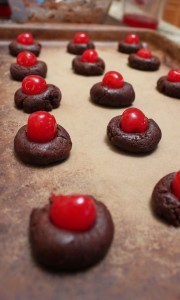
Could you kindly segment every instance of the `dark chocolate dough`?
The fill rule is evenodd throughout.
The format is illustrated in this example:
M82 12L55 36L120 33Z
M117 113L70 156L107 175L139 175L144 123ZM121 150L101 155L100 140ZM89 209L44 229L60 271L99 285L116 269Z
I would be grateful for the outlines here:
M36 165L46 165L64 160L69 156L69 153L72 147L71 139L68 133L62 126L58 125L57 130L57 134L55 138L49 142L43 143L39 143L30 141L27 137L27 126L25 125L20 128L15 137L14 142L14 148L15 152L20 159L21 160L26 163Z
M76 73L81 75L90 76L102 75L103 74L105 69L105 65L104 61L100 58L98 58L98 61L94 63L84 62L81 61L81 56L77 56L73 59L72 63L72 67L75 72Z
M179 100L180 96L180 82L172 82L167 80L167 76L163 76L159 78L157 82L157 87L158 91L166 95L174 98L178 98Z
M35 43L31 45L26 45L18 43L15 39L14 41L12 41L9 45L9 51L12 56L17 56L20 52L24 51L28 51L32 52L37 56L39 56L41 49L41 44L39 43Z
M135 53L140 49L144 47L143 46L142 43L132 44L127 43L123 41L121 41L120 43L119 41L118 47L118 51L122 53L128 54Z
M67 48L67 52L72 54L79 55L83 54L84 51L88 49L95 49L95 47L94 43L90 41L86 44L85 43L81 44L74 43L73 41L72 41L68 43Z
M152 196L152 207L154 211L157 215L165 220L169 223L175 226L180 226L180 202L174 194L173 195L172 188L172 184L174 177L176 173L174 172L163 177L156 185L153 191Z
M47 67L46 63L42 61L38 61L38 62L36 65L29 67L22 66L16 63L12 63L10 67L10 71L12 78L18 81L22 81L26 76L31 75L38 75L45 78L47 73Z
M17 90L14 96L14 98L15 104L18 109L23 109L25 112L30 113L34 112L39 110L50 111L55 108L59 107L62 96L61 92L59 88L51 84L48 84L46 90L42 93L35 95L28 95L24 93L23 92L21 88Z
M131 105L135 98L135 93L133 88L131 84L124 82L124 86L121 88L117 89L113 89L108 87L102 86L101 82L99 82L92 86L92 87L90 91L90 95L93 102L99 105L110 107L126 107L131 106Z
M120 120L121 116L117 116L113 118L112 118L107 127L107 135L111 143L115 146L124 151L135 153L144 153L153 151L156 147L160 140L162 135L159 127L155 122L155 121L151 119L147 119L148 123L148 127L146 131L145 132L137 133L127 133L123 131L120 127Z
M128 58L129 64L129 66L135 69L146 71L155 71L159 69L160 65L160 61L158 57L157 56L153 56L149 59L147 59L140 57L136 54L130 54Z
M46 205L45 207L33 209L30 218L30 226L29 230L30 234L30 241L33 255L37 262L38 262L43 266L54 270L63 271L74 271L87 268L99 262L106 254L113 240L114 228L113 222L110 214L107 208L103 203L96 200L92 197L95 202L97 214L95 223L92 228L84 232L75 232L66 230L62 230L53 225L49 216L50 205Z

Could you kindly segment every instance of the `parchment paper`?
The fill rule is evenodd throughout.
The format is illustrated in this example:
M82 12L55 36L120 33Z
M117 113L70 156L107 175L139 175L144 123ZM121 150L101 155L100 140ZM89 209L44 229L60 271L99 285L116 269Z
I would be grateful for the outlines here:
M159 179L169 173L179 170L180 166L179 159L180 135L179 125L180 107L180 101L160 94L156 89L156 82L160 76L167 74L168 68L163 63L157 72L145 72L132 69L127 65L127 55L117 52L117 43L97 44L96 49L100 57L104 59L106 66L106 71L113 70L119 71L123 76L125 81L129 82L133 85L136 95L133 106L142 109L148 118L153 118L158 124L162 131L162 138L157 149L152 154L139 156L121 152L111 146L106 137L106 127L111 118L121 114L125 109L113 109L100 107L92 103L89 97L89 91L93 84L101 80L103 76L85 77L74 74L71 68L71 63L74 56L66 52L66 45L44 45L40 58L48 64L47 82L57 85L62 90L62 99L61 106L57 109L52 111L58 123L62 125L70 134L73 144L71 154L68 160L63 163L44 168L25 165L15 158L13 147L13 140L17 130L27 122L28 114L15 108L13 98L15 92L21 85L10 78L9 71L10 63L14 62L16 58L10 57L6 46L0 50L0 64L1 142L0 159L1 183L0 238L0 300L39 300L44 299L59 300L97 300L101 299L106 300L175 300L180 299L180 230L166 224L154 216L150 207L150 202L152 190ZM90 194L106 204L112 215L115 226L115 234L113 243L107 256L100 264L84 272L73 274L53 274L41 269L32 259L28 237L29 216L33 207L40 207L46 204L52 192L65 194L80 193ZM152 50L163 60L163 53L159 51L153 45Z

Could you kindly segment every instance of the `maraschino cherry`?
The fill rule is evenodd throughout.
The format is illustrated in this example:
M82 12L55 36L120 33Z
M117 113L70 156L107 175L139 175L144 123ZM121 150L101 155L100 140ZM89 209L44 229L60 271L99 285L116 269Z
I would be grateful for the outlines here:
M124 41L129 44L138 44L139 42L139 36L135 34L131 34L127 35Z
M47 84L44 78L38 75L29 75L24 78L22 82L22 89L23 93L30 95L34 95L39 94L45 91L47 87Z
M111 71L107 72L104 76L102 80L102 86L108 87L114 89L118 89L123 87L124 83L124 82L123 78L121 74L115 71Z
M150 50L143 48L142 48L138 50L137 53L138 56L145 59L149 59L152 58L152 54Z
M34 53L33 53L29 51L24 51L20 53L19 53L17 57L17 64L21 65L22 66L29 67L33 66L37 64L37 59Z
M168 74L167 76L167 80L171 82L180 82L180 69L171 69Z
M16 41L21 44L26 45L30 45L34 44L34 39L31 33L27 32L24 32L17 36Z
M178 171L178 173L177 171L173 180L172 186L174 195L178 198L179 202L180 200L180 171Z
M81 57L81 61L84 62L93 63L97 62L98 58L98 55L96 51L92 49L89 49L85 51L84 52Z
M50 141L53 140L56 135L57 131L57 124L54 116L49 113L45 111L38 111L31 114L28 119L27 128L27 135L28 139L34 142L41 143L45 143Z
M76 44L87 44L89 41L89 37L87 33L83 32L77 32L74 37L73 42Z
M89 230L94 224L96 219L96 208L95 204L93 200L90 196L86 195L66 195L68 196L60 195L57 196L53 194L51 197L52 203L50 211L50 218L53 224L59 228L62 229L81 232Z
M140 110L136 108L127 108L123 113L121 117L120 126L123 131L129 133L138 133L145 132L147 129L147 119L143 112Z

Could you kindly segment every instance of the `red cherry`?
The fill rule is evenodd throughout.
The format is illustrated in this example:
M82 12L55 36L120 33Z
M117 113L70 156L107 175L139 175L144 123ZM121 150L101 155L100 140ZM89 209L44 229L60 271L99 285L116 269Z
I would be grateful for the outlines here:
M106 73L103 78L102 82L102 86L104 86L114 89L118 89L123 87L124 83L124 82L123 78L121 74L115 71L110 71Z
M131 44L138 44L139 42L139 36L135 34L128 34L130 35L126 36L125 41L126 43Z
M24 45L30 45L34 44L34 39L31 33L25 32L26 33L22 33L19 35L18 36L16 39L17 42Z
M33 55L35 54L29 51L24 51L20 53L19 53L17 57L17 64L18 64L22 66L28 67L33 66L37 64L37 59L35 55Z
M96 51L92 49L89 49L87 50L82 54L81 59L82 62L86 62L93 63L97 62L98 58L98 55Z
M180 69L171 69L168 74L167 76L167 80L171 82L180 82Z
M178 171L175 176L173 180L173 186L172 184L173 190L174 195L178 198L179 202L180 200L180 171Z
M41 143L45 143L51 141L56 136L57 130L57 124L54 116L49 113L45 111L38 111L31 114L28 119L27 128L27 135L28 139L34 142Z
M152 54L151 51L147 50L149 49L142 48L138 50L137 54L140 58L141 57L145 59L149 59L152 58Z
M129 133L136 133L145 132L147 128L147 119L143 112L140 110L136 108L129 108L124 111L121 117L120 126L123 131Z
M46 82L44 78L38 75L29 75L24 78L22 82L22 89L23 93L30 95L40 94L46 90L47 86Z
M95 222L96 216L96 208L95 204L93 200L90 196L86 195L70 195L66 196L62 195L57 196L53 194L51 198L52 204L50 211L50 217L54 225L62 229L74 231L78 231L80 232L89 230L93 226Z
M74 37L73 41L75 42L73 43L80 44L87 44L89 42L89 38L88 34L87 34L84 32L77 32Z

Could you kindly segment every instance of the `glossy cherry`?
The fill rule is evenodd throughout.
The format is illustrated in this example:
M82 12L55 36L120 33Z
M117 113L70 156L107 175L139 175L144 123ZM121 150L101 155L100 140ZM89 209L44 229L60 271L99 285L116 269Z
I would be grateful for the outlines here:
M27 128L27 135L28 139L34 142L41 143L45 143L51 141L56 136L57 130L57 124L54 116L49 113L45 111L38 111L31 114L28 119Z
M27 32L23 32L25 33L22 33L19 35L18 36L16 39L17 42L24 45L30 45L34 44L34 39L31 33Z
M94 224L96 219L96 208L95 204L93 200L90 196L86 195L59 195L57 196L53 194L51 198L52 202L50 213L50 218L53 224L59 228L72 231L76 231L81 232L89 230Z
M136 108L127 108L123 113L121 117L120 124L121 129L125 132L130 133L138 133L145 132L147 128L147 119L143 112L140 110Z
M178 173L177 171L173 180L172 186L174 195L178 198L179 202L180 200L180 171L178 171Z
M125 41L126 43L131 44L138 44L139 42L139 36L135 34L130 34L126 36Z
M152 54L150 50L143 48L142 48L138 50L137 55L142 58L147 59L148 59L152 58Z
M33 53L29 51L24 51L20 53L19 53L17 57L17 64L21 65L22 66L29 67L33 66L37 64L37 59L34 53Z
M98 55L96 51L92 49L89 49L85 51L84 52L81 57L81 61L84 62L94 63L97 62L98 58Z
M45 91L47 87L47 86L46 82L44 78L38 75L29 75L24 78L22 82L22 89L23 93L30 95L34 95L39 94Z
M118 89L123 87L124 83L124 82L123 78L121 74L115 71L111 71L107 72L104 76L102 80L102 86L108 87L114 89Z
M167 80L171 82L180 82L180 69L171 69L168 74L167 76Z
M77 32L75 35L73 40L75 44L87 44L89 42L89 38L88 34L87 34L84 32Z

